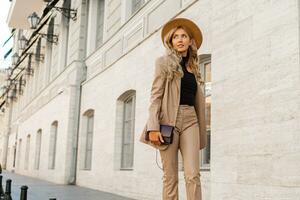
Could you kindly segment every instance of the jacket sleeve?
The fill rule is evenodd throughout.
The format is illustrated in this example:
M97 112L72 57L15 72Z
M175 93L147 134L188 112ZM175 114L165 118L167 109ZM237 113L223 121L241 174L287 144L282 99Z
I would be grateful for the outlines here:
M158 58L155 63L155 70L154 77L151 90L150 104L149 109L149 115L147 123L147 132L150 131L158 131L160 130L159 117L161 106L161 104L164 92L166 79L166 72L165 72L162 58Z

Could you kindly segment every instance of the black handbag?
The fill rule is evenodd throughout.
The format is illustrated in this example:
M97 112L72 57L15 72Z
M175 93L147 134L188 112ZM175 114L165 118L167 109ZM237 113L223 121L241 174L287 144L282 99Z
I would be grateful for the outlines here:
M160 144L172 144L173 138L174 133L173 135L173 133L174 127L169 125L160 125L160 131L164 141L165 142ZM145 135L145 140L148 141L149 141L149 130Z

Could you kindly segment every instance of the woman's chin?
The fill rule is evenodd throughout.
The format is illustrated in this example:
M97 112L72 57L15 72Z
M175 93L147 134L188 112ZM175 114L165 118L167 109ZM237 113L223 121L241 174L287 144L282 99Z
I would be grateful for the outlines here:
M187 50L181 49L177 49L177 52L181 54L182 53L183 53L187 52Z

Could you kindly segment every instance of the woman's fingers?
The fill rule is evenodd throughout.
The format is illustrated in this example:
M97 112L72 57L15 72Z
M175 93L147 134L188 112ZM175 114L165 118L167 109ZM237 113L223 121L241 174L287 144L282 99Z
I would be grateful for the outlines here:
M161 141L163 141L161 135L162 134L158 131L151 131L149 134L149 138L151 142L152 143L156 145L161 145Z
M165 142L164 141L162 135L159 131L152 131L149 136L151 137L149 138L152 143L156 145L162 145L160 144Z
M160 145L160 142L158 136L157 136L155 140L152 141L152 143L154 143L156 145Z
M161 143L165 143L164 142L163 138L160 132L159 135L159 139Z
M153 131L149 133L149 137L150 141L152 141L153 142L158 140L157 134L158 133Z

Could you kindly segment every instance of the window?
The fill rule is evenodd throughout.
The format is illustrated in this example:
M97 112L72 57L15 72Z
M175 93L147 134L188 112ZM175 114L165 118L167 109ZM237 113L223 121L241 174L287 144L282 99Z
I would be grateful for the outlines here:
M103 44L103 40L104 22L104 17L105 1L103 0L91 0L87 1L87 17L88 15L87 24L87 49L86 54L87 56L91 54L91 53L95 51L95 49Z
M25 159L24 164L25 162L24 169L27 170L28 170L29 161L30 147L30 135L28 135L26 141L26 148L25 155Z
M128 1L124 1L124 3L122 5L123 9L122 7L122 18L123 22L121 23L124 23L139 10L140 10L143 5L148 1L150 0L126 0Z
M96 46L98 47L102 45L103 43L103 38L104 22L104 11L105 1L103 0L98 0L97 17L97 29L96 34L97 32L96 37Z
M34 97L38 92L38 88L41 82L38 81L40 72L41 68L40 70L40 65L38 63L40 62L37 62L37 65L35 66L34 81L33 79L34 84L33 82L34 86L33 85L34 89Z
M134 132L135 110L135 90L128 90L119 97L117 101L116 125L115 138L115 142L114 165L116 170L122 169L123 170L129 170L133 169L134 155Z
M33 81L33 95L35 96L38 92L42 83L41 79L40 81L41 71L41 67L40 62L42 61L41 48L42 42L41 38L39 38L37 44L36 48L35 63L35 73L33 75L34 80Z
M55 167L56 150L57 137L58 123L57 121L54 121L51 126L50 135L49 153L49 157L48 168L50 169L54 169Z
M53 43L47 40L46 45L46 71L45 80L46 84L50 81L51 73L52 73L51 69L52 67L52 53ZM49 23L48 29L47 32L48 35L53 35L54 33L54 23L55 19L56 18L52 17Z
M38 65L40 61L42 61L41 57L42 59L41 52L41 40L42 42L41 38L39 38L37 43L35 57L35 62L36 60Z
M90 109L86 111L83 116L83 131L82 142L83 158L82 162L83 162L82 168L85 170L90 170L92 165L92 153L93 141L94 123L94 110Z
M124 112L123 125L123 129L122 148L122 157L121 168L132 168L133 166L133 160L134 134L134 129L133 131L134 123L134 96L130 97L124 101L124 109L123 114Z
M88 35L90 26L89 22L90 8L89 9L90 4L90 0L85 0L85 1L83 0L82 3L82 8L83 6L82 10L85 11L85 16L84 14L82 21L83 19L85 23L84 24L85 28L84 29L85 43L84 52L84 56L87 56L89 52L88 51L88 37L89 39Z
M33 68L32 66L33 58L33 54L29 54L28 59L27 67L26 68L26 73L29 74L25 76L26 78L25 96L25 101L24 106L28 103L30 102L31 98L32 79L30 76L31 75L33 75L35 73ZM31 74L30 72L31 70Z
M36 142L35 157L35 161L34 165L35 169L39 169L40 162L40 158L41 144L42 135L42 131L40 128L37 132L36 138Z
M29 101L37 94L38 84L41 84L39 83L38 82L38 78L40 69L40 61L42 61L41 48L41 43L42 41L40 37L37 42L37 45L35 50L35 54L30 54L28 62L30 63L28 65L32 66L32 56L36 56L34 57L35 61L35 64L33 76L31 79L28 75L28 89Z
M131 14L135 13L136 11L140 9L145 2L145 0L132 0L131 5Z
M134 150L133 152L134 142L134 122L135 102L135 96L131 95L123 101L124 107L123 105L123 109L122 136L122 145L121 164L121 168L125 169L128 168L132 168L133 166L133 156Z
M200 70L204 79L205 83L205 87L204 90L206 107L205 110L206 120L207 140L207 146L203 149L201 159L201 167L202 169L209 168L210 162L211 141L211 91L211 86L212 82L211 73L211 56L209 55L201 55L200 58Z
M17 167L20 168L21 159L22 147L22 139L19 139L18 155L17 162Z
M63 48L62 49L61 56L62 54L62 62L63 68L67 67L68 55L68 46L69 34L69 30L70 18L67 17L63 15L62 16L61 22L62 26L62 38L61 40L63 44L62 45ZM63 7L67 9L71 9L71 0L64 0L63 5ZM70 13L68 12L66 12L67 16L70 16Z

